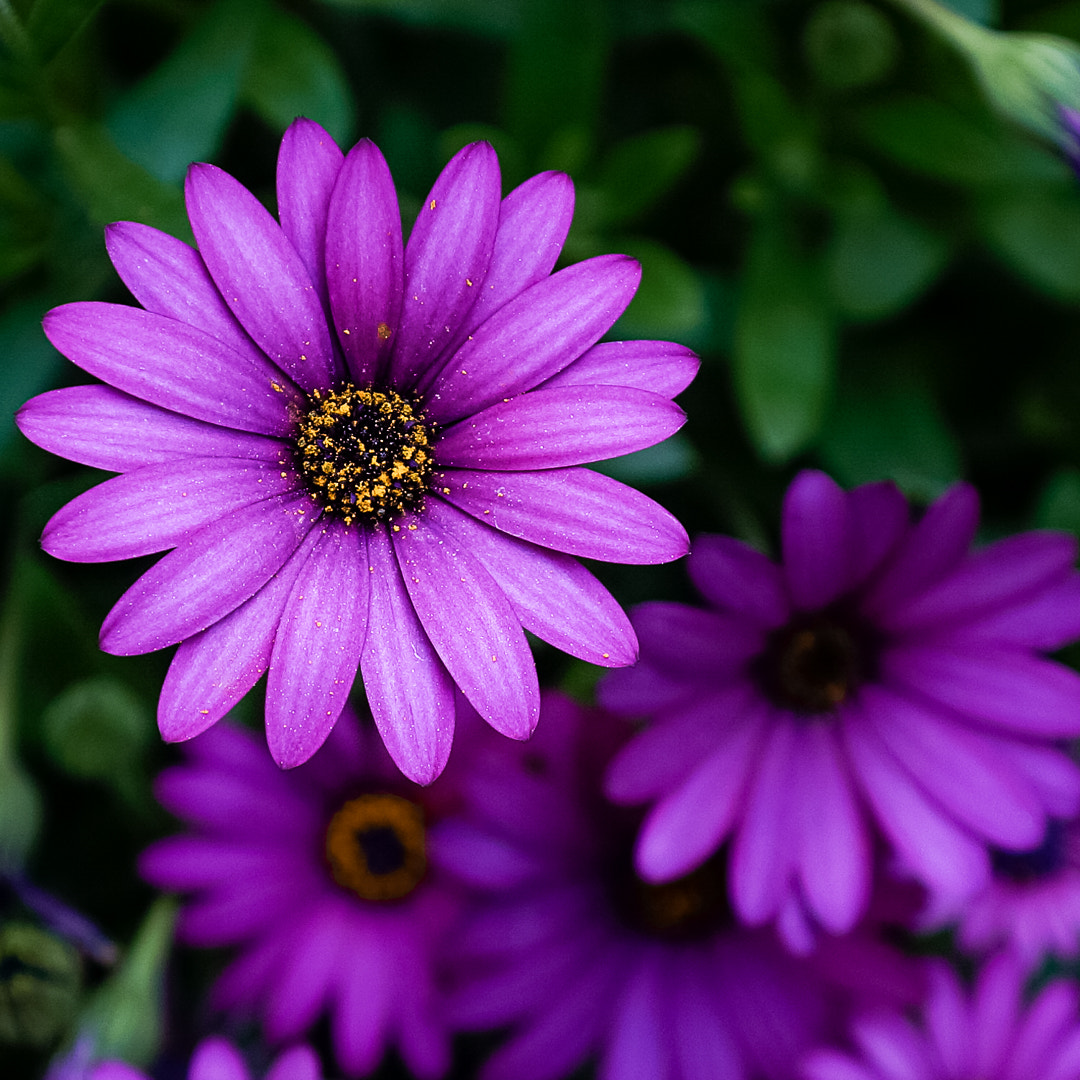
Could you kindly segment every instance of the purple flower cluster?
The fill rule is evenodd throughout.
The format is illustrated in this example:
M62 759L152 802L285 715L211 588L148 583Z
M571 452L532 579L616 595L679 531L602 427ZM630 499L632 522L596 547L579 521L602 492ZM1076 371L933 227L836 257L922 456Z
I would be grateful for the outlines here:
M158 776L157 797L187 828L149 847L139 869L154 887L182 894L179 941L229 951L209 1003L230 1024L252 1022L279 1056L267 1080L318 1080L324 1063L352 1078L373 1073L390 1054L421 1080L448 1075L455 1035L489 1032L472 1052L483 1080L558 1080L590 1066L610 1080L1080 1080L1080 999L1064 981L1027 996L1027 979L1046 955L1080 956L1080 770L1069 745L1080 733L1080 674L1049 655L1080 638L1080 583L1074 537L1032 532L974 547L980 510L973 488L957 484L918 516L889 482L844 491L820 471L797 474L783 501L778 560L727 536L699 536L687 565L703 603L646 602L630 618L576 557L633 563L665 562L686 553L683 527L650 499L582 465L657 443L683 423L673 399L698 368L691 351L666 342L601 342L636 290L638 265L615 255L553 271L569 226L574 196L565 175L541 173L503 198L493 149L476 143L453 157L422 204L406 244L387 164L368 140L343 154L318 125L298 120L285 135L278 164L278 222L227 173L193 165L185 192L197 248L130 222L109 229L109 255L141 306L82 302L50 312L45 331L63 353L105 384L51 391L25 405L18 422L31 439L74 460L120 473L59 510L42 539L53 555L88 562L167 552L120 600L102 626L102 647L126 655L178 645L161 695L159 723L166 740L186 740L183 761ZM599 684L600 711L541 689L525 631L611 671ZM189 1080L249 1080L244 1057L215 1036L197 1047ZM266 673L266 741L222 718ZM131 1066L101 1061L90 1080L138 1080ZM902 946L927 929L938 933L931 962ZM968 952L980 965L970 987L948 961ZM367 704L348 703L358 672Z

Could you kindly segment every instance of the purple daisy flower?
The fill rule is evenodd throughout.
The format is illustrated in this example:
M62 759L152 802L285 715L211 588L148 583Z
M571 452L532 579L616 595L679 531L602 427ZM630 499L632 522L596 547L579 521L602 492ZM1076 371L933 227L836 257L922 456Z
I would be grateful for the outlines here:
M870 484L846 493L824 474L807 470L794 479L783 504L780 565L735 539L707 535L696 541L688 569L708 608L661 602L642 605L632 617L643 647L638 667L608 677L599 690L602 704L625 715L649 715L653 722L620 752L606 777L609 796L622 803L652 802L638 842L635 861L642 876L657 883L686 874L730 840L731 898L738 915L751 926L776 920L791 948L810 949L818 926L836 934L850 929L866 909L875 842L882 839L895 861L937 895L959 902L989 881L991 848L1021 851L1039 844L1049 816L1075 813L1080 801L1080 771L1059 746L1062 739L1080 734L1080 675L1040 655L1080 637L1080 586L1074 538L1059 533L1026 533L970 552L978 517L976 493L964 483L951 488L914 524L902 494L891 483Z
M1021 853L991 849L991 875L985 886L956 909L943 909L932 901L922 923L933 926L956 921L958 943L963 949L982 954L1006 946L1017 952L1031 971L1047 954L1070 959L1080 956L1080 821L1051 818L1040 845Z
M160 840L144 853L139 870L158 888L193 893L180 910L178 938L193 946L237 946L239 954L214 986L213 1004L230 1012L258 1015L271 1043L286 1043L300 1037L326 1012L338 1063L350 1076L371 1072L392 1044L417 1078L442 1076L449 1063L448 1036L435 969L437 947L459 913L458 889L426 864L427 817L453 792L448 777L422 792L402 780L370 726L360 727L350 710L331 734L324 748L302 767L285 773L277 768L248 731L224 724L188 743L188 763L162 772L156 784L161 803L192 825L192 833Z
M199 1044L192 1055L186 1076L188 1080L251 1080L251 1073L239 1052L231 1043L221 1037L208 1037ZM310 1047L299 1044L278 1056L265 1074L265 1080L321 1080L322 1073L318 1059ZM89 1070L87 1080L151 1080L146 1073L123 1062L108 1059Z
M854 987L904 1000L920 992L908 963L874 940L837 939L835 951L823 948L809 961L788 954L769 931L743 929L732 921L726 900L723 864L715 859L678 881L656 886L635 876L631 861L634 816L603 801L598 784L618 726L605 714L591 713L557 694L544 698L542 724L529 744L472 745L468 773L462 779L464 811L439 823L432 831L431 859L466 883L475 894L451 961L461 976L449 1007L454 1023L476 1030L511 1026L510 1040L493 1053L481 1073L483 1080L557 1080L595 1057L604 1080L791 1080L799 1056L839 1029Z
M801 1080L1026 1080L1077 1080L1080 1076L1080 998L1076 985L1061 980L1048 985L1028 1004L1023 1000L1025 966L1014 954L1002 953L989 960L980 970L970 993L965 990L954 971L942 961L930 964L928 993L916 1023L897 1010L877 1009L859 1017L851 1024L852 1053L829 1049L813 1051L803 1063Z
M45 449L120 474L67 504L48 524L41 543L53 556L79 561L106 561L172 550L127 590L102 624L101 648L124 656L179 645L161 694L158 723L166 740L189 739L215 722L267 671L266 724L271 753L283 767L302 763L323 743L360 671L373 715L393 758L409 777L424 784L439 775L451 746L455 684L490 725L515 739L529 736L540 708L537 675L524 630L592 663L615 666L634 662L637 642L622 608L574 556L628 563L666 562L687 552L687 534L667 512L638 492L581 465L653 445L679 429L685 416L671 400L697 372L693 353L669 342L598 343L632 298L641 273L634 259L600 256L551 274L572 218L573 188L565 174L540 173L502 199L496 153L484 142L467 146L446 166L426 199L405 246L394 186L379 149L364 139L345 156L317 124L300 119L285 133L278 162L279 224L237 180L211 165L192 165L186 184L187 208L198 248L129 221L110 226L106 242L114 265L142 307L80 302L52 310L44 321L48 338L64 355L106 384L58 390L33 399L17 415L22 432Z

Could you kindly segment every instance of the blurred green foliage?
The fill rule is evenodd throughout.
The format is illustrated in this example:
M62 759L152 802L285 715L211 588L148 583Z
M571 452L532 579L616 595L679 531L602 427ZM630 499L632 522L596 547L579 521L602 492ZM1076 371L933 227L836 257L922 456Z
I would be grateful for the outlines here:
M181 189L188 162L212 159L273 204L275 151L282 131L297 114L319 120L343 145L369 134L388 155L407 218L444 162L464 142L487 137L499 151L506 190L542 168L572 172L578 205L563 261L623 250L643 262L643 285L612 336L678 339L702 354L702 375L681 398L690 422L674 440L602 468L660 498L695 532L728 530L760 544L775 536L779 495L797 467L822 466L847 485L889 477L924 502L964 475L979 484L992 533L1031 525L1080 530L1080 189L1054 138L1038 139L988 95L976 69L897 0L49 0L0 0L0 506L0 585L8 645L0 648L0 853L133 945L131 961L91 1010L114 1044L145 1060L157 1046L159 1014L137 1018L139 995L156 991L171 924L131 872L135 852L162 828L146 778L167 757L151 719L167 656L114 660L96 651L96 625L139 567L59 565L41 555L35 540L50 513L101 476L40 452L17 436L11 415L28 396L81 378L44 340L39 320L51 306L76 299L127 299L105 256L101 227L119 218L142 221L190 240ZM951 9L991 29L1080 37L1080 2L952 0ZM624 603L684 590L682 567L600 569ZM542 674L590 685L595 677L544 651Z

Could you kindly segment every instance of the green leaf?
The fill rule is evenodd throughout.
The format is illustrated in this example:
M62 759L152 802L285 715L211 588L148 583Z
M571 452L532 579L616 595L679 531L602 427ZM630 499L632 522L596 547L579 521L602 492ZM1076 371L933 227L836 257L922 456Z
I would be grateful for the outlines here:
M259 24L253 50L243 80L241 96L275 131L285 129L297 116L304 116L321 124L340 143L346 143L352 134L355 117L355 109L344 72L336 54L306 23L289 13L270 7Z
M859 117L859 131L866 144L904 167L946 182L964 185L985 186L1035 182L1065 184L1072 180L1068 167L1048 150L1018 138L1014 132L989 114L972 116L940 101L909 94L863 108Z
M62 360L43 333L41 323L43 315L53 305L44 298L36 298L10 307L0 315L0 338L4 343L4 350L8 359L0 385L0 448L18 435L14 420L14 413L25 401L48 388L61 368Z
M961 476L960 449L931 391L917 376L900 374L892 364L877 363L869 371L847 374L839 383L835 402L817 448L831 472L847 487L884 479L892 479L909 495L921 501L930 501Z
M102 4L102 0L36 0L30 10L26 25L26 31L33 44L35 52L40 61L47 63L72 39L93 16Z
M752 440L762 457L774 461L784 461L809 445L818 434L832 389L836 359L836 332L834 316L821 293L817 270L792 241L779 222L767 218L759 220L752 238L735 329L734 376L737 399Z
M999 256L1030 283L1045 293L1067 301L1080 300L1080 194L1073 187L1060 190L1021 190L1002 193L1001 197L985 200L980 220L987 241Z
M329 0L338 6L391 16L405 23L418 25L426 29L439 26L463 29L481 35L504 40L516 39L522 32L525 24L524 10L531 0Z
M122 153L102 126L88 125L59 127L54 134L55 146L71 187L92 222L101 226L119 220L134 220L185 238L191 236L180 188L162 182Z
M1033 526L1037 528L1065 530L1080 535L1080 470L1066 467L1057 470L1050 478L1040 495L1034 514Z
M847 213L839 218L824 255L827 280L832 297L842 313L856 319L880 318L901 310L929 286L945 266L950 250L949 240L900 214L887 205Z
M213 159L235 111L252 44L264 18L265 6L258 0L219 0L159 67L116 102L105 123L119 150L160 181L180 182L191 162Z
M699 462L696 450L687 438L679 433L651 447L616 458L601 462L594 466L598 472L633 486L644 486L673 482L684 478L690 474Z
M618 338L654 338L680 340L700 334L705 324L707 315L703 284L691 266L667 247L652 240L634 238L616 242L623 252L638 259L642 266L642 280L636 295L612 332Z
M646 132L626 139L617 144L607 156L600 167L598 179L605 225L618 226L632 220L648 209L670 190L693 163L700 148L700 135L695 129L685 125L676 125Z

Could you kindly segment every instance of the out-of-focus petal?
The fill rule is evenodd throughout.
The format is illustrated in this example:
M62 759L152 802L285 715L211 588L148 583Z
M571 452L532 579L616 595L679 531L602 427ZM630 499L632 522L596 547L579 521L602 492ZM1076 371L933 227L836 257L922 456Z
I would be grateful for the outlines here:
M758 625L770 629L780 625L790 614L790 604L782 572L771 559L740 541L724 536L706 535L695 538L687 565L690 577L695 586L712 605L744 616Z
M852 537L847 495L824 473L808 470L799 474L789 487L783 503L782 538L784 570L793 604L797 609L810 610L826 607L846 590L851 573Z

